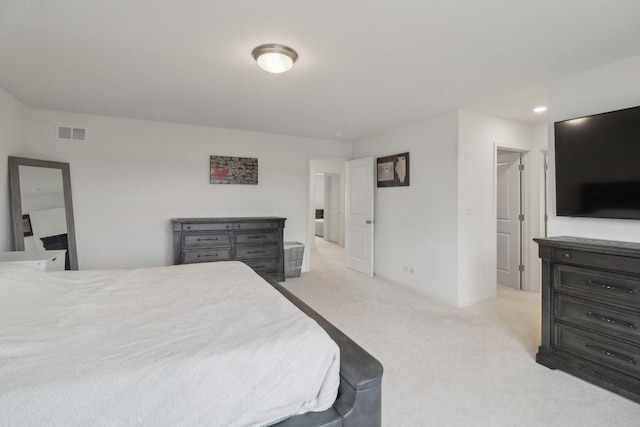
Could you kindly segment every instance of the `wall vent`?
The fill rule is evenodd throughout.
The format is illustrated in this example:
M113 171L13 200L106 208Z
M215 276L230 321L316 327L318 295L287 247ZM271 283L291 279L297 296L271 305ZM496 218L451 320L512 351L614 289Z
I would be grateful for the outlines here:
M86 141L86 129L80 128L75 128L62 126L58 126L57 131L57 139L64 140L69 140Z

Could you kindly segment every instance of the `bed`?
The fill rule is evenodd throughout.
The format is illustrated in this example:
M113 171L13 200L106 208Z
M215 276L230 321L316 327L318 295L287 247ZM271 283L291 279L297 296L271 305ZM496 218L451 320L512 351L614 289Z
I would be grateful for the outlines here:
M276 425L281 427L318 426L380 426L381 365L351 340L268 277L260 277L241 262L219 262L133 270L45 272L9 264L0 264L0 425L224 425L251 426Z

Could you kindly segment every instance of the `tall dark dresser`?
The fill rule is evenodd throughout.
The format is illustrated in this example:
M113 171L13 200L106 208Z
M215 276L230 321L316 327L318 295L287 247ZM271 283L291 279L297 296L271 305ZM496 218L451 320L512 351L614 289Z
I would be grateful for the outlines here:
M534 239L539 245L539 255L542 260L542 342L536 357L537 362L553 369L560 369L640 403L640 244L570 237L555 237L544 239Z
M258 272L267 273L278 281L284 281L284 251L283 234L285 218L275 217L233 217L229 218L172 218L174 238L174 264L183 264L235 260L243 262Z

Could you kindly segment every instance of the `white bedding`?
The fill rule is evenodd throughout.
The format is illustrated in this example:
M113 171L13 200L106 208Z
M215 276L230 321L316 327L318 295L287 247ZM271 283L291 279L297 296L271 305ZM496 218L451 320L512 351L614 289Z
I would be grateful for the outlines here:
M0 425L23 426L50 425L168 425L258 426L270 424L293 414L330 408L336 397L339 380L339 349L323 330L244 264L237 262L195 264L134 270L88 271L47 273L18 265L0 264Z

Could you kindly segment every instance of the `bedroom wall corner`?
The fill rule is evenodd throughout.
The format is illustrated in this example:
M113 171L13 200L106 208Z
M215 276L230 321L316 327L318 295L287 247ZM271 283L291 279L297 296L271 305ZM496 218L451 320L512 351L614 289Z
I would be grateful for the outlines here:
M0 251L7 251L12 250L11 218L9 202L8 165L7 156L25 156L27 152L24 148L26 144L26 139L28 124L28 107L0 87L0 200L2 200L2 209L0 209L0 226L2 230L0 233Z
M415 289L441 303L456 306L458 296L457 269L457 194L458 166L457 162L458 116L456 112L451 112L362 139L354 143L354 158L371 156L378 157L410 151L410 187L375 188L375 274ZM416 268L414 275L404 270L404 266Z

